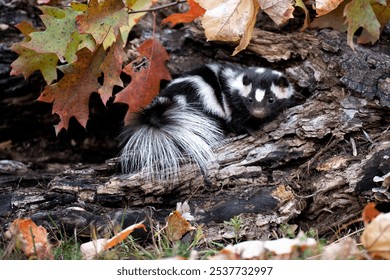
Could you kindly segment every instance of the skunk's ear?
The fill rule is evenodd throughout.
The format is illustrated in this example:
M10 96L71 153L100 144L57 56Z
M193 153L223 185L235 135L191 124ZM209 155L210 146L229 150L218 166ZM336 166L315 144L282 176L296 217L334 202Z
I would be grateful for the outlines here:
M248 86L250 84L250 80L248 76L248 75L245 74L243 77L243 84L244 86Z

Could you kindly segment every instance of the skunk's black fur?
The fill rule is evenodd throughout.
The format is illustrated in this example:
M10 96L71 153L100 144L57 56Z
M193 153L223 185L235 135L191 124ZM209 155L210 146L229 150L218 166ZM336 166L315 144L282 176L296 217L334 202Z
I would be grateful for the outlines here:
M267 120L274 117L284 108L288 105L294 92L292 87L286 77L281 73L272 69L254 67L244 68L233 65L207 64L171 81L149 105L133 116L130 124L124 128L122 135L123 147L120 157L123 171L127 173L144 171L147 178L170 181L176 178L179 172L181 161L190 159L198 165L200 169L206 172L206 167L209 162L214 160L213 147L224 138L224 133L229 131L237 134L251 132L257 129Z

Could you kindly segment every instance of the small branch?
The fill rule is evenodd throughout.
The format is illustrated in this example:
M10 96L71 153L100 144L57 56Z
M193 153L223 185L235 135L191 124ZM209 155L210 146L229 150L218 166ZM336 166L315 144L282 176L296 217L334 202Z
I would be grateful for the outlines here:
M158 6L148 9L132 11L128 11L128 14L142 13L145 12L151 12L166 8L183 3L185 3L188 1L186 0L179 0L172 3L167 4Z

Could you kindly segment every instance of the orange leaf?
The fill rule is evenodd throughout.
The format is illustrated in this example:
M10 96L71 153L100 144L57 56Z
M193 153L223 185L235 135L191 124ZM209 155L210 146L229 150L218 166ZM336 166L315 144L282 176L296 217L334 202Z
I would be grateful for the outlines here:
M362 217L365 224L366 225L369 223L380 214L380 210L379 212L376 208L376 204L372 202L369 202L364 208L362 213Z
M70 118L74 116L83 127L86 127L89 114L89 100L92 92L97 92L100 86L100 85L97 79L101 74L100 67L105 56L103 48L99 47L92 53L86 48L81 49L76 53L78 58L74 64L65 65L59 69L66 75L58 82L47 86L38 99L40 101L53 103L53 114L58 114L62 120L55 127L57 135L63 128L68 128Z
M156 40L152 39L148 39L139 46L138 51L140 53L140 57L135 60L124 67L123 72L131 76L132 79L130 84L117 94L114 101L128 104L129 106L125 119L125 123L129 122L132 113L139 111L142 108L147 106L159 92L160 84L160 80L170 80L171 77L165 63L170 58L164 47Z
M84 243L81 245L80 250L82 254L85 259L92 259L96 257L97 255L103 251L107 250L117 245L121 242L130 234L136 229L141 228L145 231L146 231L146 227L143 223L139 223L128 227L120 232L110 239L99 239Z
M45 228L41 226L37 226L31 219L15 219L10 226L8 230L4 235L9 239L11 239L16 246L20 245L20 248L27 257L34 256L40 259L52 259L53 257L51 253L51 246L47 238L47 232Z
M162 20L162 23L166 23L171 22L172 27L179 23L187 23L191 22L195 19L204 14L206 10L193 0L186 0L188 1L189 9L187 12L183 13L179 13L173 14Z
M188 231L196 229L184 218L183 218L179 211L173 211L168 217L166 228L168 238L172 241L176 241L179 240L183 237L184 233L185 235Z

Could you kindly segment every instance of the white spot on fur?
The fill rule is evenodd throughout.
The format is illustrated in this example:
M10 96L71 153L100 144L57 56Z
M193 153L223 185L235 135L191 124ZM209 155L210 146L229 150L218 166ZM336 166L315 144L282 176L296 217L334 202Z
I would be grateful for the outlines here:
M261 102L264 98L265 94L265 90L260 89L256 89L255 94L255 98L257 102Z
M225 117L226 121L231 121L232 110L227 100L226 101L226 96L224 93L222 96L224 110L225 112Z
M276 86L273 82L271 86L271 91L272 91L277 99L286 99L290 98L293 94L293 89L291 86L287 87L284 87Z
M279 76L279 77L283 75L281 72L274 70L272 70L272 73L275 75Z
M261 74L265 72L266 72L267 69L266 68L258 67L259 68L255 68L255 72L259 74Z
M248 97L252 89L252 84L246 85L243 84L243 78L244 74L241 74L233 78L227 80L230 88L239 92L239 94L245 97Z
M174 97L175 101L179 104L185 106L187 105L187 101L185 96L181 95L177 95L175 96Z
M220 70L221 66L218 64L208 64L207 67L210 68L218 77Z
M195 88L198 95L202 102L205 111L212 113L222 118L226 118L226 115L224 109L217 99L213 88L199 76L190 76L186 77L178 78L171 82L171 84L184 83L189 83Z

